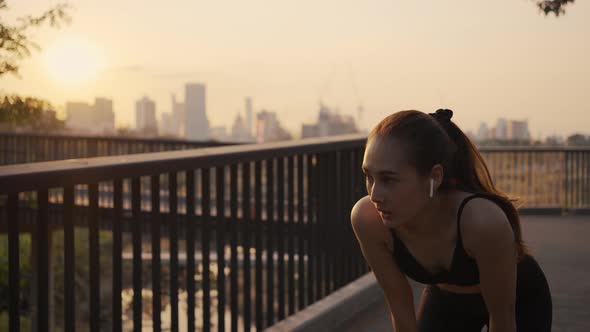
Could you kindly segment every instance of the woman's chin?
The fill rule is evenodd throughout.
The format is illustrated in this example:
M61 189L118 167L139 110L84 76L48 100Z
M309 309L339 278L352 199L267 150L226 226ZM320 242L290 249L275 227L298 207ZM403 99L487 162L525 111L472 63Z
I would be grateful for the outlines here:
M385 226L392 228L392 227L397 226L398 222L397 224L391 217L387 217L381 216L382 222Z

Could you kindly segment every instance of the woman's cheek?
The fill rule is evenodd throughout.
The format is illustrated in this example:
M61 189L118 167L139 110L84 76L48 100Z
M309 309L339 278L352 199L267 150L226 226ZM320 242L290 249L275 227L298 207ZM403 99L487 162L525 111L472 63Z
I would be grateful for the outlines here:
M406 204L407 204L406 198L404 194L403 188L398 187L394 187L391 192L391 197L389 209L392 213L392 217L401 217L404 212Z
M411 187L401 185L396 187L394 193L393 191L394 198L391 209L392 211L392 215L394 215L401 219L406 219L409 217L414 215L417 202L417 198L414 191Z

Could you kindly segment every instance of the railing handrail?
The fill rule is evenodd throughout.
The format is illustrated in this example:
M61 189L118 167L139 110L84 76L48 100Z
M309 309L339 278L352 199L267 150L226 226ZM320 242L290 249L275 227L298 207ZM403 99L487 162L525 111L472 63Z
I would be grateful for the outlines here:
M31 137L55 139L85 139L95 141L106 141L127 142L148 143L175 144L200 145L217 145L221 146L238 144L239 145L245 143L235 142L221 142L213 140L203 141L194 141L182 139L155 137L141 137L125 136L103 135L79 135L61 134L53 133L49 134L43 133L19 132L14 133L8 132L0 132L0 137L6 137L15 136L24 137L28 136Z
M84 183L94 183L138 176L146 176L190 169L228 165L228 159L234 159L238 162L245 160L255 161L268 159L280 155L287 156L300 153L316 153L336 149L344 149L356 147L365 143L367 135L361 134L348 134L327 137L302 139L260 144L246 144L160 152L86 158L0 166L0 193L13 193L45 188L64 187ZM586 152L590 151L590 147L522 146L484 146L478 148L481 153L492 152ZM111 174L117 174L116 178Z
M235 159L236 163L246 160L253 161L270 159L278 155L287 156L302 153L316 153L333 150L352 148L364 144L366 137L360 134L351 134L318 138L310 138L272 143L236 145L220 147L211 147L174 151L136 154L78 159L0 166L0 194L23 192L33 190L72 186L77 184L94 183L122 178L153 175L209 167L215 167L233 164L227 159Z
M590 152L590 146L477 146L478 150L481 152Z

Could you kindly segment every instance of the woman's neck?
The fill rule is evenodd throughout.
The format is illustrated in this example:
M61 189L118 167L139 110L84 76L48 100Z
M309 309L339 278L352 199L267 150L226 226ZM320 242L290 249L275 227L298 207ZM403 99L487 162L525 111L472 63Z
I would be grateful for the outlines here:
M418 237L422 238L429 237L439 237L441 233L449 230L455 223L457 212L457 202L463 192L455 191L448 192L440 192L433 198L427 201L422 211L406 224L400 226L398 231L411 238Z

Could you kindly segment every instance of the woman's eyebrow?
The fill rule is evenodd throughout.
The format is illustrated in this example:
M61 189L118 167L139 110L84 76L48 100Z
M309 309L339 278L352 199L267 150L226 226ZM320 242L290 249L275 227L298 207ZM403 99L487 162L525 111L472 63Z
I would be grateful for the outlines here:
M391 170L377 170L376 173L380 175L399 175L399 173ZM363 172L370 173L371 171L369 168L364 165L362 167Z

